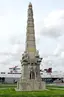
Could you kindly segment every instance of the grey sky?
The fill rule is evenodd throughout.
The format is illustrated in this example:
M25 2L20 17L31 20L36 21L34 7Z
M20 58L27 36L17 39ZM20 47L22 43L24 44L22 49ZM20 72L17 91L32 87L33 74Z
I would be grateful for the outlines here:
M8 67L12 67L10 66L19 64L20 66L19 60L20 62L21 55L25 48L26 29L27 22L27 11L29 2L32 2L34 14L35 28L36 37L37 49L39 49L41 56L44 57L44 63L41 64L44 64L44 68L45 68L49 67L49 63L53 64L53 70L58 70L59 67L61 69L59 70L64 70L62 69L64 57L64 42L63 44L64 38L64 0L32 0L0 0L0 70L4 71L3 70L3 65L5 68L4 70L6 71ZM59 62L58 64L58 60L62 61L61 64ZM56 68L54 68L55 66L56 64ZM59 66L57 65L59 64Z

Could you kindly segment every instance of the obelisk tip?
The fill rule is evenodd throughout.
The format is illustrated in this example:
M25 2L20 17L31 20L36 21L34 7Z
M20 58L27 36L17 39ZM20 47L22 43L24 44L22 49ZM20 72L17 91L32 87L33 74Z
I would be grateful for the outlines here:
M32 6L32 3L30 1L29 3L29 8L33 7Z

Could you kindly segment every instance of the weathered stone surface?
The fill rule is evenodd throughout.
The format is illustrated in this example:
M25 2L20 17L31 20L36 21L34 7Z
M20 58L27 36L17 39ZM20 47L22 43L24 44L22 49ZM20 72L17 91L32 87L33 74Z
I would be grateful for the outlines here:
M45 89L45 82L41 81L40 70L40 64L42 60L42 57L41 59L39 53L36 49L35 37L34 22L33 15L32 4L30 3L28 7L28 16L27 25L26 40L26 46L25 51L22 55L22 59L20 60L22 68L22 75L20 79L17 84L17 89L15 90L20 91L30 91L37 90L41 90Z
M22 82L17 83L18 85L17 86L17 90L20 91L34 91L35 90L36 91L45 89L45 82L32 79L27 81L25 80L20 81Z

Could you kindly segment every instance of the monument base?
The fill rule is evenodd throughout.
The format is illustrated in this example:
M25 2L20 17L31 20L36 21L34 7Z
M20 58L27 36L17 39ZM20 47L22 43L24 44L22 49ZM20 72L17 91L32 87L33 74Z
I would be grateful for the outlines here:
M30 80L22 80L17 83L17 86L16 91L36 91L45 90L45 82L32 79Z

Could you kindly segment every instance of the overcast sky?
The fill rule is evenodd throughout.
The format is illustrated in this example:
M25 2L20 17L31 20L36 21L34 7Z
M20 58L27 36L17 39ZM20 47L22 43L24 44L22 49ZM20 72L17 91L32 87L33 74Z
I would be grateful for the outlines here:
M43 58L41 66L42 70L44 68L52 67L53 69L53 71L64 71L64 0L0 0L0 71L8 71L8 68L16 65L20 66L20 60L23 52L25 48L26 29L27 21L27 11L29 2L31 2L33 6L34 18L35 24L36 42L37 48L40 52L40 54Z

